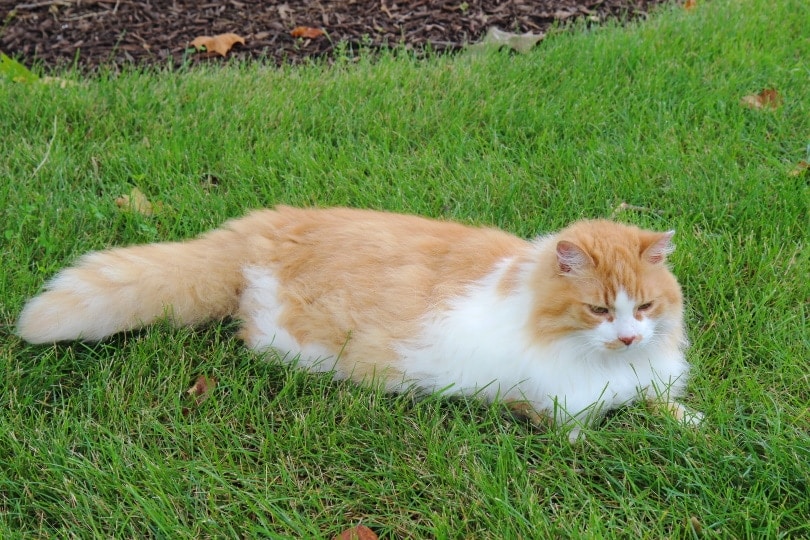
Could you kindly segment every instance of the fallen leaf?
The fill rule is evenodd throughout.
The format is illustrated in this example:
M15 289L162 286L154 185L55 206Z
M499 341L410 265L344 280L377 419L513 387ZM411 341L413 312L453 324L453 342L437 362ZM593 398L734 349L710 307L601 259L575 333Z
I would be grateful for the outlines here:
M629 204L626 202L622 202L616 207L611 215L611 219L615 219L618 214L624 211L650 212L653 213L660 214L664 213L660 210L657 210L647 207Z
M470 46L469 49L474 51L483 50L505 46L521 53L527 53L537 43L545 37L545 34L534 34L530 32L519 34L503 31L495 27L490 27L486 35L480 42Z
M806 161L802 160L797 164L795 168L788 173L789 176L795 177L800 176L807 173L808 170L810 170L810 164Z
M575 10L561 9L553 12L553 18L561 21L576 15L577 11Z
M78 84L76 82L58 77L49 76L45 76L38 81L41 83L47 85L53 85L63 89L71 86L75 86Z
M314 39L319 37L325 34L325 31L322 29L310 27L302 26L298 26L291 31L291 36L297 38Z
M224 33L212 37L208 36L200 36L196 38L191 42L191 46L195 47L197 50L204 49L209 52L213 52L225 57L227 54L236 43L245 44L245 39L234 33Z
M377 540L378 536L373 531L367 527L362 525L358 525L344 531L337 536L334 540Z
M696 8L697 2L696 0L686 0L684 4L684 8L688 11L690 11Z
M281 19L285 21L292 18L293 11L287 3L283 3L278 6L277 10Z
M760 93L743 96L740 101L741 105L754 109L769 109L774 110L781 106L782 100L781 96L777 90L773 89L763 89Z
M139 189L135 186L128 195L123 195L115 200L115 204L124 211L130 211L139 213L145 216L149 216L153 215L155 211L155 207Z
M216 379L212 377L207 377L202 375L197 378L194 384L187 390L187 394L194 396L196 405L198 405L205 401L210 395L217 383Z

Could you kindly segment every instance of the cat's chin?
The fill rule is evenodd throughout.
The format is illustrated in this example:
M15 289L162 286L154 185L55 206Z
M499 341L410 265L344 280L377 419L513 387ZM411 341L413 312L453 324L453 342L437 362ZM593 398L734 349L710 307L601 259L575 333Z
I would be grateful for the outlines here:
M601 345L606 352L617 354L627 354L639 351L645 348L647 344L644 340L640 340L628 345L621 342L605 342Z
M625 352L636 351L643 347L643 343L634 343L630 345L625 344L620 342L607 342L602 344L606 351L621 353Z

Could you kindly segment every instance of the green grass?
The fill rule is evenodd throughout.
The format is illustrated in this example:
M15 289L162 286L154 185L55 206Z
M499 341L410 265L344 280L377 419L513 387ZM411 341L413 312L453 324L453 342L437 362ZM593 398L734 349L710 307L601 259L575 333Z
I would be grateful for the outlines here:
M541 538L545 537L766 538L810 536L810 445L808 175L789 175L810 144L810 5L801 0L715 0L690 13L673 7L638 25L553 34L530 55L489 54L417 61L404 55L284 69L249 66L95 76L68 88L0 82L0 299L0 537L198 538L213 537L330 537L361 521L386 538ZM419 402L302 373L247 352L234 338L232 323L196 330L174 330L162 325L95 345L27 346L12 334L15 315L46 278L87 250L131 243L186 238L252 208L277 204L370 207L497 225L527 238L580 217L610 217L622 201L644 209L619 212L616 219L679 232L672 262L687 297L693 371L688 402L706 413L705 425L692 431L637 407L619 411L574 448L556 433L537 432L476 401L432 398ZM163 209L151 218L120 211L114 200L136 186ZM776 111L744 109L739 98L769 87L778 89L784 102ZM201 373L220 380L206 402L194 406L184 392Z

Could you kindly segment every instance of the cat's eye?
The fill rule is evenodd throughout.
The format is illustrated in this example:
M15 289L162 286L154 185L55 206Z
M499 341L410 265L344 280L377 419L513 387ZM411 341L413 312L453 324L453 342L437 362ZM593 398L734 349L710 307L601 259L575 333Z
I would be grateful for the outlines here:
M596 315L605 315L609 313L609 309L607 307L601 306L592 305L588 305L588 307L591 312L592 313Z
M637 311L646 311L650 309L652 307L653 303L651 302L647 302L642 304L637 307Z

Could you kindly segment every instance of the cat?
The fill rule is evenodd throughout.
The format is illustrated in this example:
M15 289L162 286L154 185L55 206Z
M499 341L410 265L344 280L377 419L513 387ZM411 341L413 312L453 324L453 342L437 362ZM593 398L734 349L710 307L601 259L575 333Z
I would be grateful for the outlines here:
M675 400L684 394L688 370L681 289L666 263L674 232L653 232L605 220L579 220L563 230L527 241L502 231L399 214L345 208L305 209L279 206L274 209L256 211L192 240L125 247L90 253L49 281L42 293L27 302L18 320L17 333L35 345L76 339L94 341L168 317L175 325L195 325L231 316L241 321L240 338L254 351L274 350L285 360L312 371L332 372L335 378L382 383L388 391L447 392L499 400L540 425L550 420L567 431L572 442L607 411L641 398L687 423L698 423L702 416Z

